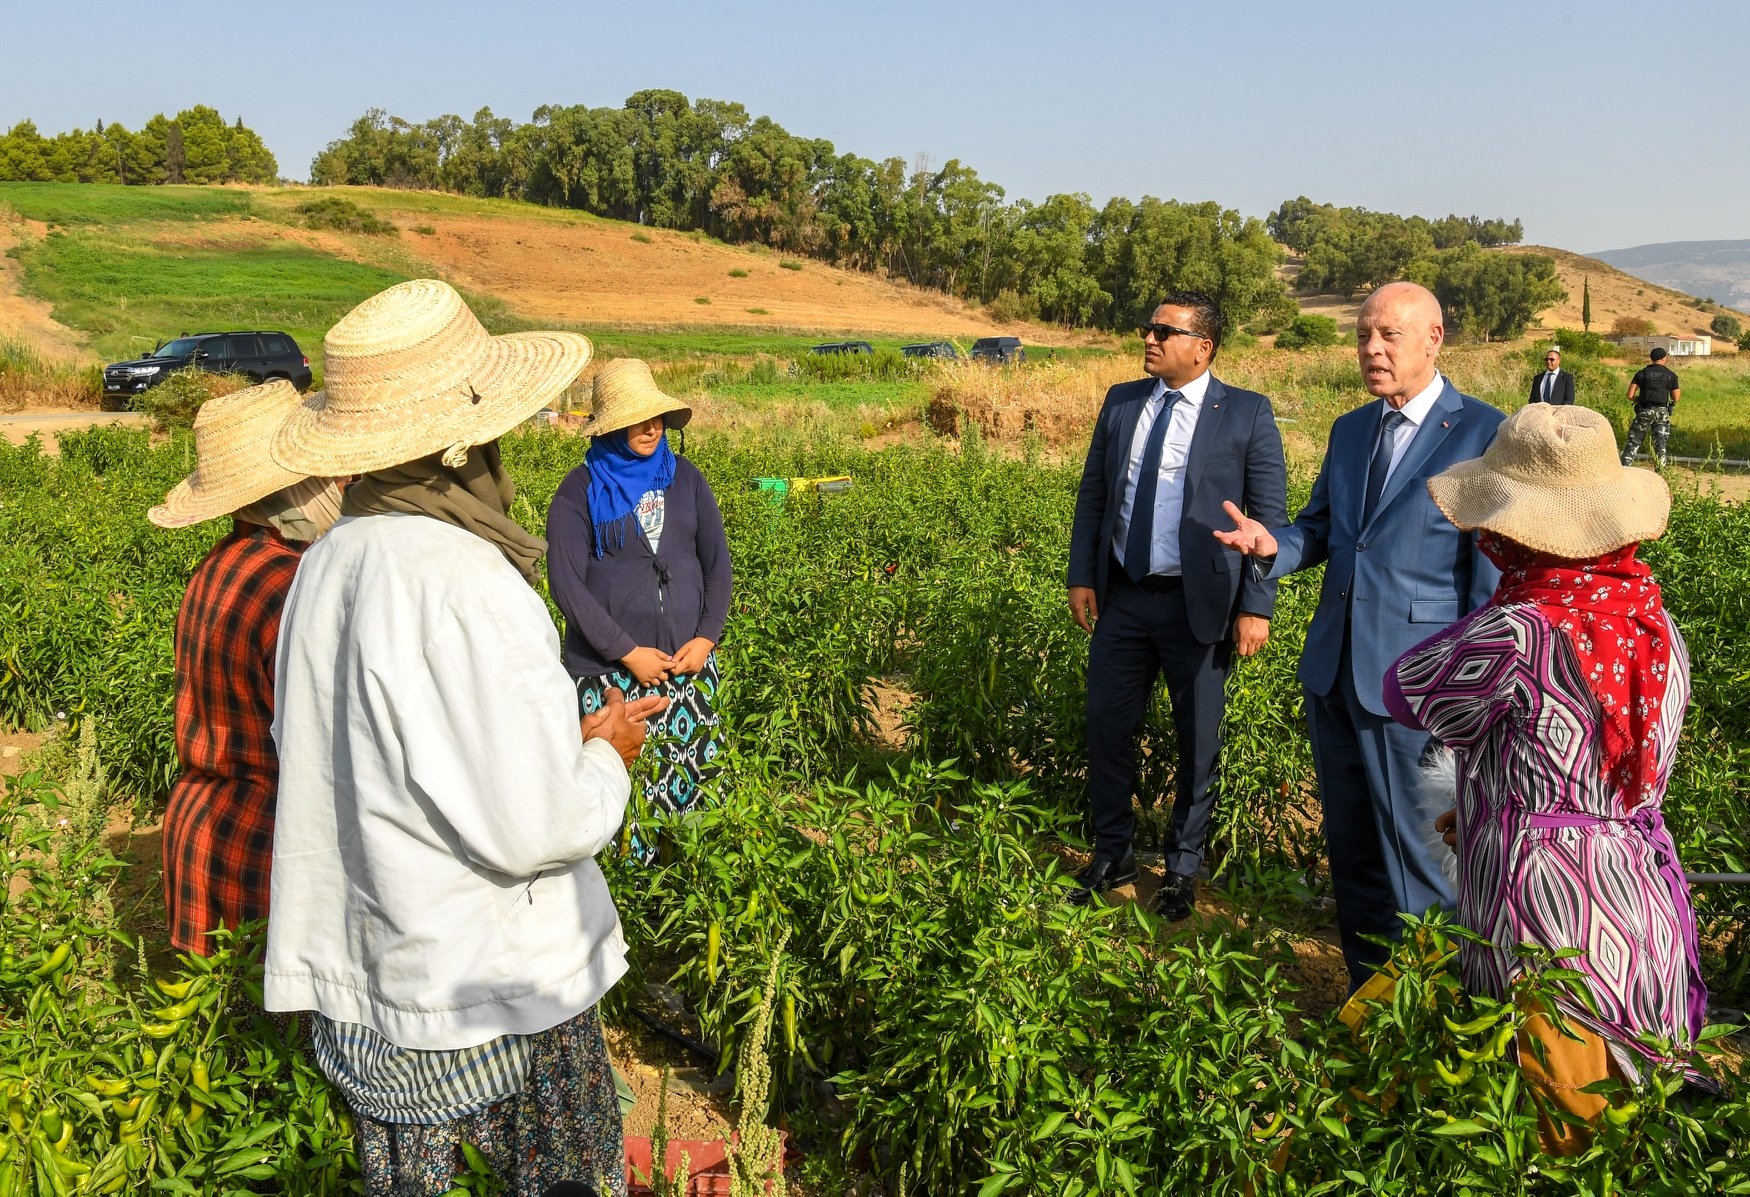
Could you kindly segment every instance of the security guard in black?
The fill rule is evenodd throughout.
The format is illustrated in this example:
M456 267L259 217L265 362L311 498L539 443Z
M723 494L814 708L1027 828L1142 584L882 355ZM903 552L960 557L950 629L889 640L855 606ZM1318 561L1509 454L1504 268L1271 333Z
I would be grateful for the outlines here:
M1651 362L1636 373L1630 383L1628 397L1636 410L1627 434L1621 459L1622 465L1630 465L1646 439L1651 436L1653 455L1660 469L1664 469L1668 463L1667 447L1669 438L1671 409L1680 397L1680 382L1675 372L1662 364L1667 351L1655 348L1650 354Z

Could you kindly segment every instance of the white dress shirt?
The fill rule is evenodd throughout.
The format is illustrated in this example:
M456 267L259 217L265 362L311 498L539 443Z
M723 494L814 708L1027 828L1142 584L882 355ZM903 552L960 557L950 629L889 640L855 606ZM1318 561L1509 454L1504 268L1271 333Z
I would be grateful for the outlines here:
M1546 403L1552 401L1556 381L1559 374L1559 368L1552 370L1547 370L1540 382L1541 390L1540 399Z
M1407 420L1407 426L1400 425L1397 431L1393 454L1385 482L1389 481L1444 388L1446 382L1437 370L1430 383L1398 410ZM1381 416L1383 423L1385 413L1392 410L1387 404Z
M1173 405L1169 428L1163 445L1155 499L1149 574L1177 576L1182 573L1179 534L1184 497L1185 470L1191 441L1211 377L1206 371L1180 389L1181 398ZM1157 378L1153 392L1145 402L1137 422L1127 456L1123 488L1113 535L1112 549L1121 564L1125 564L1124 555L1135 501L1139 469L1150 433L1164 404L1167 385Z

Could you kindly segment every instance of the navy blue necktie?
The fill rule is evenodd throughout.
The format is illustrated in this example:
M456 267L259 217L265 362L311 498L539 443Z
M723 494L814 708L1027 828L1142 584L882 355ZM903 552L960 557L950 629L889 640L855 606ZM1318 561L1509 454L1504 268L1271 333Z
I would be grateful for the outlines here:
M1392 410L1386 413L1382 421L1375 450L1370 464L1362 523L1363 528L1371 521L1389 475L1399 429L1408 419L1400 411Z
M1182 397L1181 392L1169 389L1164 394L1164 402L1150 431L1139 466L1132 511L1125 544L1124 561L1125 572L1134 581L1139 581L1150 573L1156 493L1165 440L1170 427L1174 405Z

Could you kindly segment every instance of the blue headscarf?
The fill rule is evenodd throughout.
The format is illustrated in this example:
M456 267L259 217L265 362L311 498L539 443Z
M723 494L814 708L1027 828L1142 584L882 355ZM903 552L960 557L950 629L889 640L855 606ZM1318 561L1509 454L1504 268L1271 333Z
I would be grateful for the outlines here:
M623 548L628 526L643 495L650 490L665 490L673 482L677 461L664 435L653 454L641 456L630 448L627 429L619 429L593 438L584 458L590 472L588 502L594 535L594 556L602 558L611 538L614 547Z

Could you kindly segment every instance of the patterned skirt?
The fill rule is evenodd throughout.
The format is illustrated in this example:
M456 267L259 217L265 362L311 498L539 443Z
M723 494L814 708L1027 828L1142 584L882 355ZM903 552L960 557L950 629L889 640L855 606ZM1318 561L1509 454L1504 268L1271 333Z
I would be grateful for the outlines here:
M613 1075L597 1011L593 1008L556 1027L528 1038L533 1053L523 1091L474 1113L437 1125L383 1122L356 1116L361 1167L370 1197L435 1197L453 1191L456 1176L468 1172L461 1144L470 1143L489 1161L506 1197L539 1197L561 1181L585 1181L605 1197L625 1197L623 1129Z
M717 759L721 750L718 718L714 704L720 678L716 654L712 651L700 672L646 688L622 669L603 676L576 679L581 716L587 716L602 708L608 688L620 691L628 701L654 695L666 696L671 702L665 712L650 723L646 754L634 769L645 778L640 788L643 809L675 814L697 807L705 798L707 785L720 769ZM629 854L646 865L655 862L657 855L656 838L640 829L635 811L627 816Z

